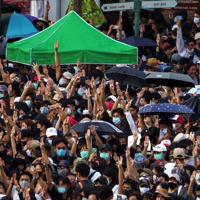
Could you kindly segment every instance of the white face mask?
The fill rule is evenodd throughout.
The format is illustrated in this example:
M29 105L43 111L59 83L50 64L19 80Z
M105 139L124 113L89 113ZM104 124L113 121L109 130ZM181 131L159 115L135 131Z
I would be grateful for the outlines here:
M149 188L147 187L141 187L143 188L139 188L141 193L143 194L149 191Z
M149 176L148 178L140 177L139 180L141 180L145 179L149 181Z
M198 17L194 17L194 22L195 24L199 24L200 23L200 19Z
M190 53L194 52L194 49L190 50L187 49L188 53Z
M89 114L89 111L87 110L83 110L83 115L85 115Z
M156 175L153 175L153 182L155 185L156 181L156 177L157 179Z
M176 124L172 124L172 130L175 130L173 131L177 130Z
M67 84L67 81L63 78L62 77L59 81L59 85L63 85Z
M145 124L148 130L151 126L152 127L153 126Z

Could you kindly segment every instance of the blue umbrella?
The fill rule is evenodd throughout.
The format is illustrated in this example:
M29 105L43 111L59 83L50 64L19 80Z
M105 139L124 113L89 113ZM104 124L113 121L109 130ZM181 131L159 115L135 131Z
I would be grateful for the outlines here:
M156 45L156 43L152 40L147 38L143 38L134 36L130 36L130 37L125 38L119 41L126 44L127 44L131 46L138 47L155 47Z
M144 106L138 113L139 114L150 114L154 115L167 114L194 114L194 111L187 106L183 105L172 104L168 103L163 103L159 104L156 104Z
M0 34L9 39L13 38L17 38L24 37L24 36L32 33L36 33L38 32L37 30L31 22L27 17L17 13L13 13L11 14L6 14L1 16L1 27Z

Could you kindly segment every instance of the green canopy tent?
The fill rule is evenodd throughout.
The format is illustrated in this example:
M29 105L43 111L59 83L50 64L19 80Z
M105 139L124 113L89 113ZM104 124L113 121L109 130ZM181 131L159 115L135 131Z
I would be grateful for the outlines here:
M97 30L91 26L80 17L73 11L65 16L56 23L43 31L23 40L8 44L6 51L6 59L10 61L31 65L33 60L36 60L38 65L44 65L48 64L51 65L55 64L54 57L54 45L57 40L59 41L59 51L60 64L76 64L78 59L80 59L81 63L90 64L137 64L138 60L138 52L136 47L133 47L114 40L105 35Z

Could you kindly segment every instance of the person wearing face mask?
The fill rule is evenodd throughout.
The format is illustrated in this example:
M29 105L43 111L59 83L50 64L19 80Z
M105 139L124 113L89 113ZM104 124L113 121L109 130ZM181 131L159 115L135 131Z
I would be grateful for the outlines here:
M149 191L150 189L150 184L148 180L144 179L143 179L139 181L139 186L140 194L143 195Z
M182 116L180 115L175 115L172 119L171 117L172 123L172 129L171 136L172 140L178 133L182 133L186 132L184 130L184 124L185 122Z
M173 194L175 197L178 193L179 196L178 192L178 188L180 183L180 177L176 174L172 174L169 176L169 180L168 185L169 189L168 191L171 197Z
M65 160L61 160L57 166L57 171L60 177L61 176L65 176L69 171L69 166L70 168L69 162Z
M154 158L152 159L155 159L155 163L157 163L157 165L162 167L166 164L168 163L165 161L165 156L167 151L167 147L166 149L165 145L159 144L154 147L153 148Z
M195 11L194 16L194 20L193 20L195 24L197 27L197 32L199 32L200 31L199 27L200 29L200 11Z
M74 75L69 72L64 72L61 77L59 81L59 86L62 87L66 88L66 87L72 78L73 76Z
M199 59L195 54L194 52L195 42L193 38L188 38L186 42L186 47L184 44L183 39L181 26L181 22L179 18L177 18L176 23L178 27L177 32L177 38L176 42L177 50L180 56L187 58L189 58L190 61L191 59L191 63L196 63L200 60Z
M24 189L28 188L29 190L29 194L31 199L42 200L42 199L37 193L36 195L33 189L31 189L31 182L33 177L30 173L25 171L20 174L19 181L19 185L18 187L14 186L13 185L12 191L12 195L13 199L23 199L23 193ZM13 174L13 179L15 180L16 178L16 176L15 178ZM12 184L11 182L10 180L10 184Z
M53 127L51 127L47 129L46 132L46 139L49 145L50 144L52 147L52 142L53 138L57 136L58 134L57 135L57 130Z
M111 162L112 156L112 147L108 144L106 143L105 145L104 143L100 149L100 158L102 158L106 160L107 166L113 168L118 174L118 169L116 165L115 164Z
M44 30L45 29L49 26L48 21L47 23L46 19L42 18L39 18L33 21L33 25L35 26L38 31L39 32Z

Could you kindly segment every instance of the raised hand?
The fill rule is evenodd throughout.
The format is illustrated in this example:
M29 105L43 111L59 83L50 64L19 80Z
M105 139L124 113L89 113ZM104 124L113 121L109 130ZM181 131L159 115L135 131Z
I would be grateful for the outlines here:
M176 16L176 23L179 29L181 28L181 21L178 16L177 18Z
M91 133L94 137L98 134L97 133L93 125L90 126Z
M160 46L160 34L157 34L156 42L158 46L159 44Z
M47 0L46 3L46 10L49 11L51 7L50 6L49 0Z
M138 133L136 129L133 134L133 138L135 143L137 143L138 137Z
M82 65L79 59L77 61L77 67L79 71L80 69L81 71Z
M54 46L55 51L58 51L59 45L59 41L56 41L56 42Z
M126 105L126 111L128 111L129 110L132 103L132 98Z
M88 140L90 139L90 129L88 129L86 134L85 135L85 139Z
M36 73L39 69L39 65L38 67L37 63L38 62L34 63L32 67L33 67L33 68Z
M144 147L148 148L149 144L149 136L145 136Z
M177 167L180 171L182 174L184 171L183 164L181 164L181 163L178 159L177 162Z
M126 158L129 159L130 157L130 148L128 146L126 149Z
M141 24L140 32L143 33L145 31L145 27L144 24Z
M71 128L70 132L72 136L75 140L78 140L78 134L72 129Z
M42 137L40 141L40 149L44 149L44 137Z

